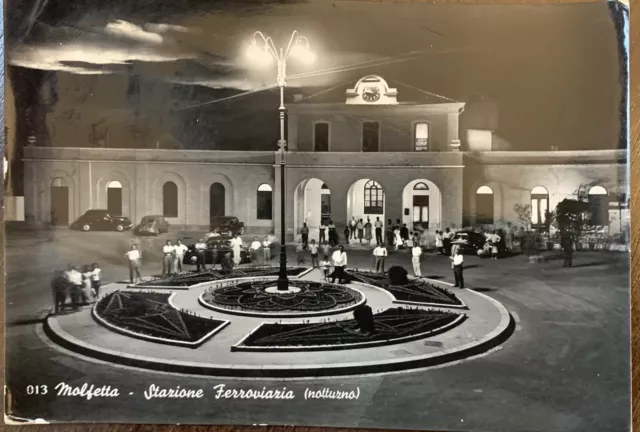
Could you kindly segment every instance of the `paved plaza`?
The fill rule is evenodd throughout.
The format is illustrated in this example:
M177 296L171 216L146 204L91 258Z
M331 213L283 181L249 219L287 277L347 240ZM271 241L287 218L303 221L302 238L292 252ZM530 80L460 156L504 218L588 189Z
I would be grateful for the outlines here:
M36 233L6 232L7 375L12 409L17 417L62 421L104 421L143 422L248 424L294 424L314 426L342 426L383 428L514 431L519 430L588 431L616 431L628 429L629 386L629 318L628 255L624 253L579 252L571 269L562 269L562 259L553 259L533 265L520 256L493 261L466 256L465 278L468 289L492 298L508 308L516 323L515 332L508 340L483 355L436 367L396 373L315 379L235 379L164 373L118 365L80 356L53 344L42 332L42 320L51 309L50 279L54 268L98 262L103 269L105 284L128 278L124 254L134 237L131 233L78 233L62 230ZM39 384L52 388L61 381L74 386L86 383L120 388L121 398L86 399L54 397L53 392L39 396L27 396L25 386ZM285 388L295 391L295 400L249 400L215 399L213 387L220 384L239 389ZM161 268L159 246L168 238L197 237L198 233L171 233L142 241L144 274L157 274ZM167 388L205 389L207 396L199 400L145 399L141 393L153 384ZM445 283L454 282L448 258L427 253L423 262L422 274ZM358 400L304 400L305 389L359 390ZM349 266L369 270L373 261L369 250L349 250ZM390 254L387 266L399 264L410 270L410 256L402 251ZM41 383L32 382L33 371L38 369ZM290 263L295 266L295 255L291 250Z

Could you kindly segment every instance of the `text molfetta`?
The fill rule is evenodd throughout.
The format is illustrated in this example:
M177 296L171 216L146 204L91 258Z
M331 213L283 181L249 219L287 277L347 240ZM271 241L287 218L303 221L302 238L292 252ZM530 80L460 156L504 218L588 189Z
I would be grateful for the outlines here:
M55 390L57 391L57 396L78 397L86 398L87 400L91 400L92 398L109 397L117 397L121 394L118 389L107 385L100 386L90 385L85 383L80 386L72 386L62 382L55 386Z

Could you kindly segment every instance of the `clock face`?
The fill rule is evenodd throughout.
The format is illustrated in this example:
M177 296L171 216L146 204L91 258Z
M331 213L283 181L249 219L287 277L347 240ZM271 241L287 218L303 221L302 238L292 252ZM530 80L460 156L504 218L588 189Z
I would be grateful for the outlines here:
M362 96L363 100L367 102L374 102L380 99L381 93L379 88L375 86L368 86L363 89Z

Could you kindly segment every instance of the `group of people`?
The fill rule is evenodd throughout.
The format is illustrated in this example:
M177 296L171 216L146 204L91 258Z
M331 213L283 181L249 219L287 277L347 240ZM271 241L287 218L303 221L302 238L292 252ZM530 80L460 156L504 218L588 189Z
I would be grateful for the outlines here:
M352 217L351 221L345 225L344 232L344 242L348 243L352 240L356 240L363 245L363 240L370 245L375 236L376 243L382 242L382 238L383 224L379 217L372 223L369 217L365 220L361 218ZM319 236L318 240L319 244L327 244L331 247L337 246L340 242L339 236L335 224L332 220L322 220L319 227ZM305 250L309 244L309 228L306 221L300 230L301 241Z
M55 270L51 285L55 309L56 314L63 312L68 304L73 310L77 310L82 305L86 305L96 301L99 295L102 277L102 271L97 263L89 265L84 265L81 272L76 266L69 265L67 271Z

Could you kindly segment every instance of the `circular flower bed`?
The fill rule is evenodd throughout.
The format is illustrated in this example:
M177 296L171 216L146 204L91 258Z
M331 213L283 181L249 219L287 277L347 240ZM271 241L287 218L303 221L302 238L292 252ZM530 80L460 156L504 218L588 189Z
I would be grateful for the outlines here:
M290 290L285 292L279 291L275 288L276 280L266 280L234 282L231 285L211 288L203 293L201 299L204 305L208 305L216 309L225 309L232 313L248 312L248 314L260 316L273 314L280 315L312 315L345 312L364 302L365 298L359 291L340 285L309 281L289 280Z

